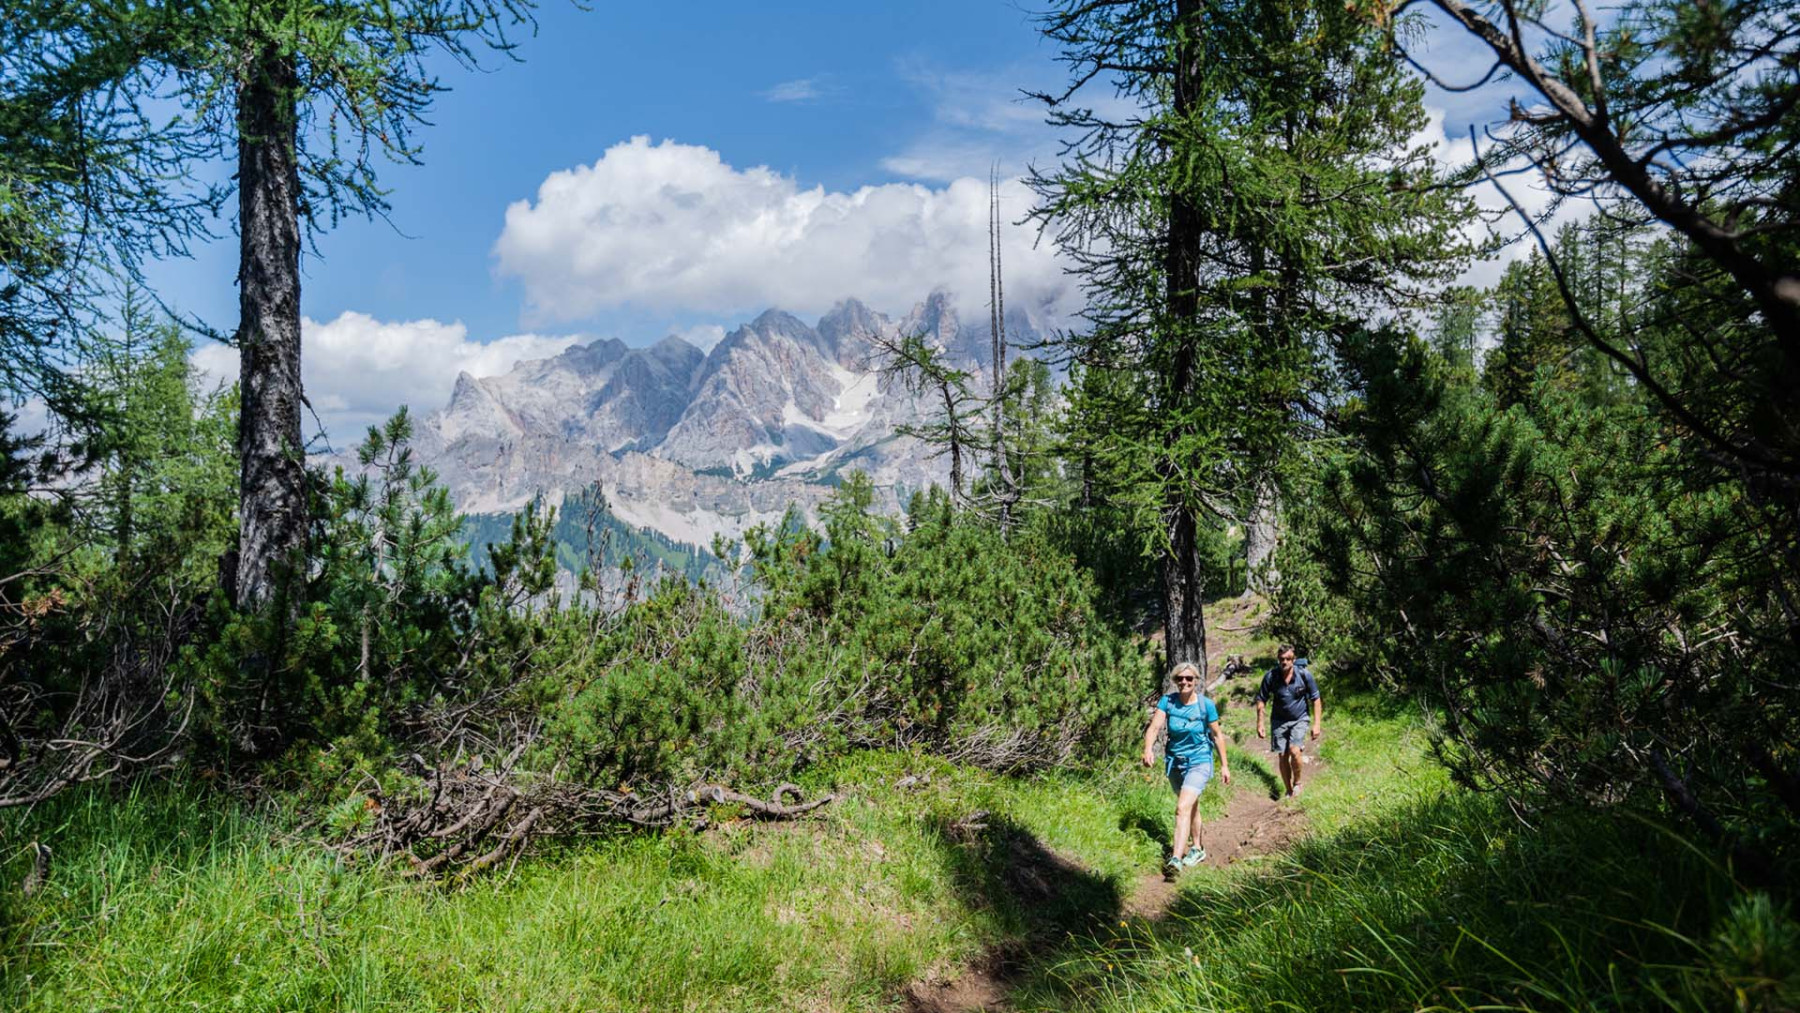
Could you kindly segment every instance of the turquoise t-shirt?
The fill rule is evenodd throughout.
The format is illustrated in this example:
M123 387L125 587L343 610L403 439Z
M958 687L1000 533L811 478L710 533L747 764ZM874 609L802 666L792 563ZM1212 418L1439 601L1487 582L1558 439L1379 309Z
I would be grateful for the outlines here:
M1159 700L1157 708L1166 714L1168 731L1166 750L1167 754L1180 760L1186 765L1209 763L1212 758L1212 745L1210 737L1210 724L1219 720L1219 713L1213 701L1200 695L1192 705L1181 705L1178 693L1169 693Z

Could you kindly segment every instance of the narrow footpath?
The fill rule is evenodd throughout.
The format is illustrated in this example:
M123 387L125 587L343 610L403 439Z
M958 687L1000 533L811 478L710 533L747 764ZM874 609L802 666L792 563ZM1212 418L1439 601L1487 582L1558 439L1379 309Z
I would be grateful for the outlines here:
M1278 785L1268 771L1247 762L1236 766L1229 805L1224 815L1204 821L1203 838L1209 856L1202 866L1187 870L1181 878L1216 875L1227 867L1279 853L1304 834L1308 824L1303 801L1278 801ZM1012 1009L1009 993L1028 968L1031 941L992 946L949 977L912 982L900 996L900 1008L908 1013L1005 1013ZM1176 901L1181 881L1168 882L1158 869L1143 872L1122 899L1116 916L1122 920L1160 921ZM1073 881L1074 875L1090 876L1094 873L1069 855L1047 851L1038 857L1036 867L1025 871L1028 881L1054 897L1059 883ZM1330 777L1326 766L1309 747L1303 785L1312 788L1320 776ZM1267 747L1266 741L1240 734L1234 743L1234 756ZM1240 684L1227 690L1241 706L1248 697L1247 687ZM1209 690L1217 699L1220 687L1215 683Z

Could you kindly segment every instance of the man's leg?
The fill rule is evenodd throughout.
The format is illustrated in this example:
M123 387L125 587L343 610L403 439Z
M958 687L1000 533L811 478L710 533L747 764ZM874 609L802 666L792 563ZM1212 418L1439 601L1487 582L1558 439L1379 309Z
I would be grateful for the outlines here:
M1286 757L1288 766L1292 772L1290 791L1297 796L1300 792L1303 766L1302 753L1302 746L1296 742L1288 747Z
M1292 769L1287 743L1280 730L1280 726L1271 727L1271 744L1276 754L1283 787L1284 794L1292 794L1294 782L1298 772Z

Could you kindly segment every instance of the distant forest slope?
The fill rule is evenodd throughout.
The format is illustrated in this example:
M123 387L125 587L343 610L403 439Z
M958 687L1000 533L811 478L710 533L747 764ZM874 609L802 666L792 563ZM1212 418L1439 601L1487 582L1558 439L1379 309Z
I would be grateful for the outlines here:
M665 571L681 574L691 581L720 572L720 561L704 548L676 541L647 527L636 527L615 516L593 489L567 497L557 511L554 535L558 567L577 573L590 564L590 541L597 542L600 560L606 568L616 568L627 558L640 569L659 562ZM499 512L464 515L462 534L470 547L472 563L485 567L489 560L489 546L509 538L515 514Z

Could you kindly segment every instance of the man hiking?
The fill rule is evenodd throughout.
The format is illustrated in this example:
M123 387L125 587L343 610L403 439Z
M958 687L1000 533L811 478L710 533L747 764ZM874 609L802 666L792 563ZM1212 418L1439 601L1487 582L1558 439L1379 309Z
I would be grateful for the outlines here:
M1297 666L1295 648L1284 644L1277 650L1277 665L1266 672L1255 696L1257 738L1265 738L1265 705L1272 701L1273 734L1270 738L1272 752L1276 753L1286 798L1300 797L1305 739L1309 736L1316 740L1322 733L1321 695L1315 682L1303 663ZM1309 702L1311 715L1310 726L1307 713Z
M1144 736L1142 762L1146 767L1154 765L1154 743L1166 727L1165 771L1176 798L1175 834L1164 875L1172 879L1183 869L1205 861L1197 800L1214 772L1215 754L1221 779L1230 785L1231 777L1217 706L1203 694L1198 667L1190 662L1179 662L1169 675L1175 690L1159 698Z

